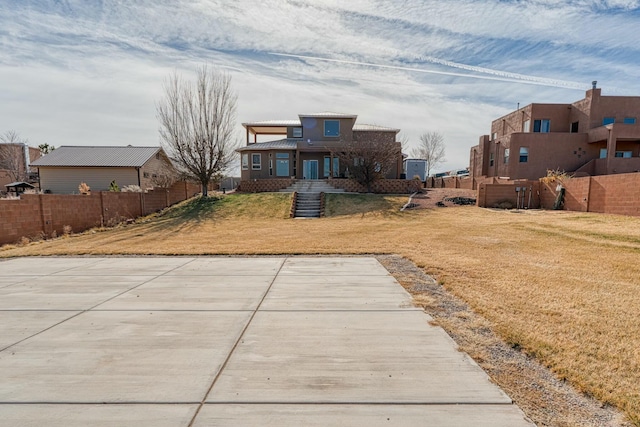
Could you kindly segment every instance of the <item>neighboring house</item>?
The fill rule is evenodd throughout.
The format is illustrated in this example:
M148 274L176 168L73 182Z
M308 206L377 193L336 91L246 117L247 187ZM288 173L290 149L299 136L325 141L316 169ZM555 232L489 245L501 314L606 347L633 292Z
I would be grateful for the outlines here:
M485 177L507 177L511 179L536 179L546 176L548 170L558 170L573 173L577 176L614 174L640 171L640 97L622 96L601 96L601 89L595 87L595 81L593 88L587 91L585 98L570 104L530 104L492 122L490 135L481 136L479 145L472 147L470 151L470 175L476 180Z
M176 171L169 158L160 147L109 146L61 146L31 164L39 169L40 187L43 191L59 194L67 194L78 193L78 187L81 182L87 183L92 191L103 191L108 190L111 182L115 181L120 188L129 185L138 185L144 190L151 189L155 187L169 187L176 178Z
M4 190L6 184L12 183L18 181L24 181L32 183L37 181L34 170L30 166L31 162L41 157L41 153L39 148L34 148L22 143L0 143L0 190Z
M398 144L398 160L386 177L397 180L402 172L402 156L399 142L395 141L399 129L372 125L356 124L357 115L326 112L314 114L299 114L299 120L266 121L243 123L246 133L246 146L236 150L241 154L241 177L243 181L259 179L289 178L302 179L319 179L345 177L348 173L349 164L342 164L336 155L343 143L374 138L385 144ZM271 137L278 135L286 137L266 142L258 142L258 136Z

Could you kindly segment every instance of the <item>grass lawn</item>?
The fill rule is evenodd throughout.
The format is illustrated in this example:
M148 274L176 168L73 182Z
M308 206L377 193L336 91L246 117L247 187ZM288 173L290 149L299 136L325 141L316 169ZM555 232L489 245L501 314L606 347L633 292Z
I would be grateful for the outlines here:
M620 407L636 425L640 425L640 256L640 218L551 211L498 211L468 207L399 211L407 197L327 195L327 218L312 220L289 220L290 194L253 194L232 194L216 201L209 200L184 203L162 215L152 216L131 225L15 247L8 246L0 252L0 257L67 254L397 254L407 258L436 278L447 290L466 301L474 310L490 321L504 340L530 354L581 390L605 403Z

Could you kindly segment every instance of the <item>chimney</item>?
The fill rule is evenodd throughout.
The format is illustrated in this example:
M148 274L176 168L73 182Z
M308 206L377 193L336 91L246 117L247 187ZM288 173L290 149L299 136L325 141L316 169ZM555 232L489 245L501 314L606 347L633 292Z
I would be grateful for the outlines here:
M595 80L593 81L592 82L592 89L596 89L597 85L597 81Z

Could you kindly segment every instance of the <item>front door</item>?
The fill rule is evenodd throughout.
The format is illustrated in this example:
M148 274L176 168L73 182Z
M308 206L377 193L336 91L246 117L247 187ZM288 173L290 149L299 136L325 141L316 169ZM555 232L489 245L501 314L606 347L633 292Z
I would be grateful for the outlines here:
M314 179L314 180L318 179L318 160L303 160L303 179Z

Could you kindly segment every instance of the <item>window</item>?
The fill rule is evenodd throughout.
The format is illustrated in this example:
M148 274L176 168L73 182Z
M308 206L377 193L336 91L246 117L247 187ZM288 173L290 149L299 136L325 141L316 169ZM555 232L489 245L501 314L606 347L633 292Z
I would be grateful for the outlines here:
M261 168L261 154L257 153L252 153L251 157L252 159L252 170L260 170Z
M249 163L249 159L248 154L244 153L246 154L242 154L242 170L248 170Z
M325 120L324 123L324 136L327 137L338 137L340 134L340 124L339 120Z
M636 124L636 118L634 117L625 117L623 123L626 124Z
M523 132L527 133L530 132L530 120L527 120L523 122Z
M630 151L616 151L615 153L615 157L618 158L631 158L632 156L632 152Z
M149 176L149 172L144 172L143 175L144 178L149 178L150 174Z
M607 157L607 149L605 148L601 148L599 158L603 159Z
M615 118L613 117L605 117L602 122L603 126L615 123Z
M271 159L269 159L269 176L273 176L273 160ZM271 153L270 156L271 158Z
M519 157L519 161L523 163L526 162L528 162L528 157L529 153L528 151L528 147L520 147L520 151L519 152L520 156Z
M504 164L508 164L509 163L510 149L508 148L507 147L504 151Z
M490 153L489 158L489 165L491 168L494 164L494 153Z
M492 137L491 139L495 141L497 138L497 132L493 132L495 133L492 133Z
M302 138L303 134L302 129L301 127L294 127L292 133L293 138Z
M577 133L579 128L579 122L574 122L571 124L570 133Z
M546 133L550 132L550 120L548 119L542 119L538 120L534 120L534 128L533 132Z
M338 177L339 175L339 159L338 157L334 157L333 160L333 177Z
M328 177L330 176L331 158L332 157L326 156L324 158L324 166L323 175L324 177Z

